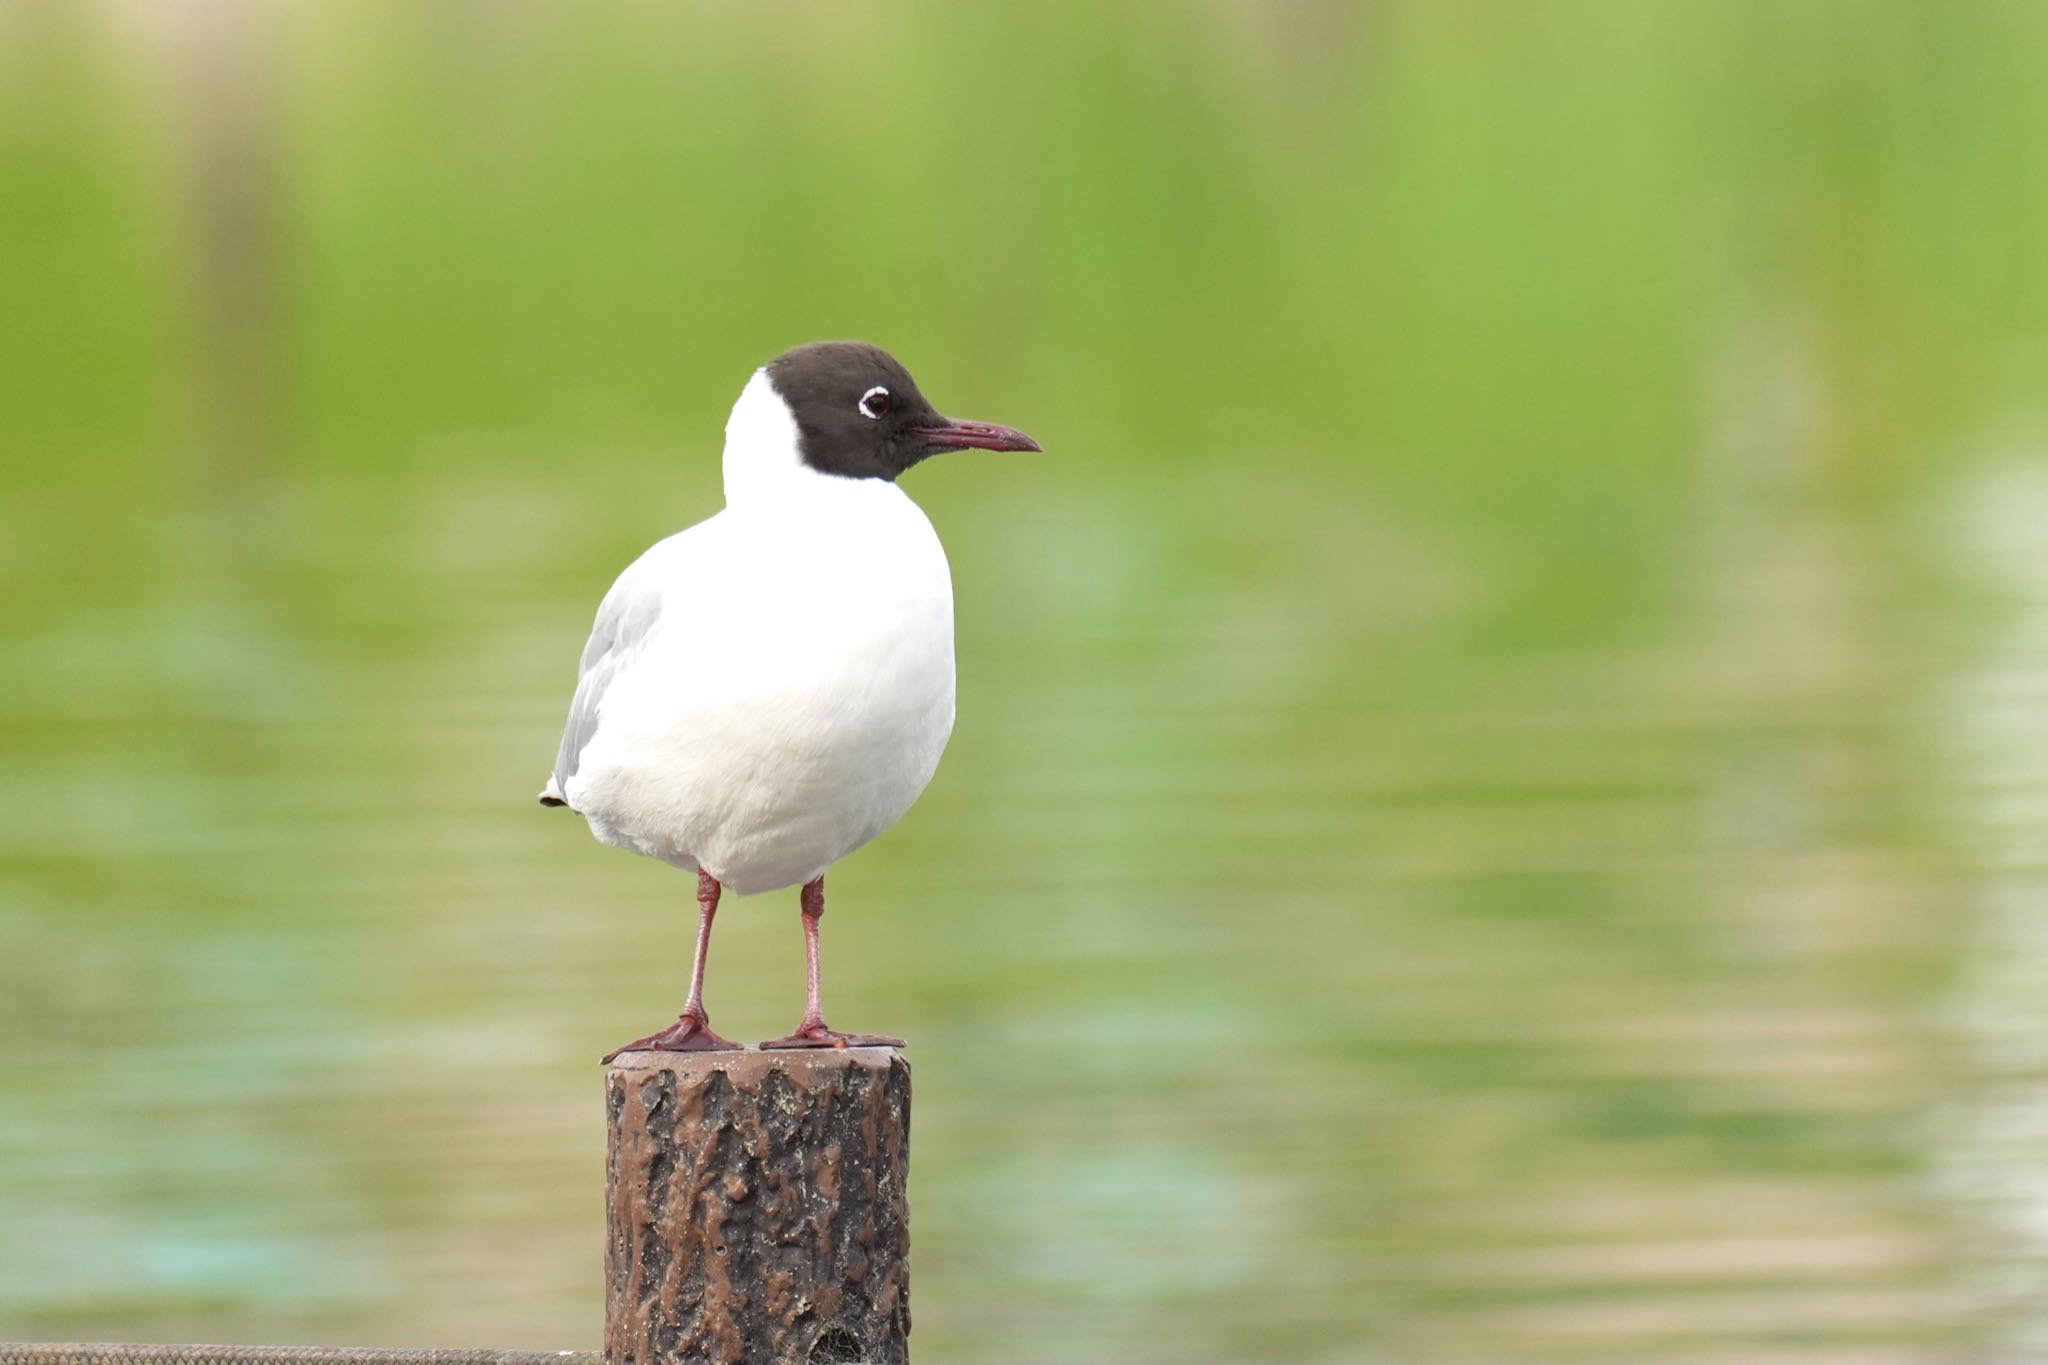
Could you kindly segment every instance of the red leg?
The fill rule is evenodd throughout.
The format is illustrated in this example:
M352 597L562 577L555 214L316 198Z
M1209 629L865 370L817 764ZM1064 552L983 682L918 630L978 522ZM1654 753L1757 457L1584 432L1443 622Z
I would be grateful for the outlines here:
M713 921L719 904L721 888L717 880L700 868L697 895L700 908L700 924L696 944L690 990L682 1013L675 1024L616 1049L602 1059L608 1063L623 1052L646 1050L666 1051L741 1050L741 1045L733 1043L712 1032L702 1001L703 979Z
M803 886L800 901L806 944L807 974L807 1002L804 1017L796 1031L785 1037L765 1042L760 1046L770 1049L786 1048L900 1047L905 1045L902 1039L880 1035L842 1033L827 1027L822 1013L819 960L819 924L824 911L823 875Z

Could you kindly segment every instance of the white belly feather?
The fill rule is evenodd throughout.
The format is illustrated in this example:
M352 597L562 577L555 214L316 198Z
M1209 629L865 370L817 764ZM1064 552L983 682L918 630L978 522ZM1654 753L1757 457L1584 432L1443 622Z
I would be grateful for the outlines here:
M820 480L819 496L769 510L732 509L655 547L621 577L619 588L662 593L658 621L608 685L565 796L600 838L688 869L701 866L738 894L766 891L807 881L896 822L930 782L955 719L951 578L941 545L923 513L891 482Z

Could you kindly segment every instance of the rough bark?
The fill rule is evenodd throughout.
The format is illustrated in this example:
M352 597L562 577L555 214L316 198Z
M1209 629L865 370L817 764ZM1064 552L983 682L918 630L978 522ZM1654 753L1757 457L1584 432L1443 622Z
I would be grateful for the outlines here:
M605 1354L611 1365L677 1365L683 1361L741 1365L906 1362L909 1326L907 1174L910 1070L902 1056L889 1048L621 1054L608 1073L608 1216Z

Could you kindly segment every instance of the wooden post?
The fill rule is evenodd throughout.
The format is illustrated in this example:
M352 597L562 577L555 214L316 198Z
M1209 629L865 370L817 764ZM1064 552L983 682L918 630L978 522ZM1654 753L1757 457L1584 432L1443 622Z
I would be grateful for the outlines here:
M609 1069L605 1353L609 1365L763 1365L908 1361L907 1178L910 1067L893 1048L842 1049L622 1054Z

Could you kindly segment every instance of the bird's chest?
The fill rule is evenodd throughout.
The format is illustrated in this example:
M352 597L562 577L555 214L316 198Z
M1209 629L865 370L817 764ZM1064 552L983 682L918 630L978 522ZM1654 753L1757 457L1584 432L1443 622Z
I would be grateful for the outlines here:
M920 513L916 524L881 538L834 526L805 537L795 527L772 569L763 569L705 644L719 671L718 698L700 710L690 744L696 786L717 793L694 846L725 876L742 885L773 884L810 875L893 824L929 783L951 731L955 711L951 584L943 553Z
M895 497L761 519L738 538L719 590L691 626L689 648L698 660L676 680L683 692L698 692L733 754L749 762L771 750L785 770L815 764L880 777L898 767L927 769L951 730L954 691L953 610L949 568L936 536L920 511L892 487L880 486Z
M913 506L910 515L857 518L792 517L772 522L748 538L748 548L720 599L713 627L742 668L797 668L807 661L812 671L887 675L908 682L943 658L947 679L951 676L953 609L949 567L935 534Z

